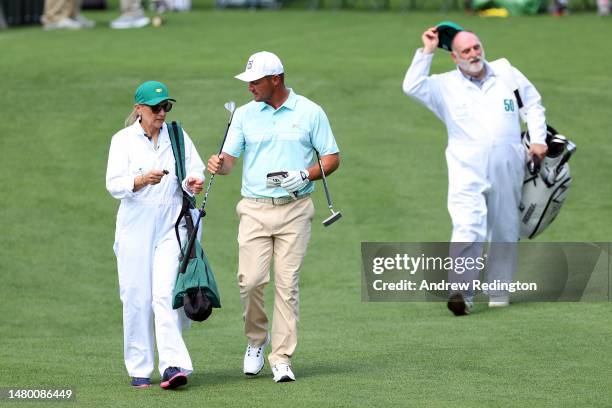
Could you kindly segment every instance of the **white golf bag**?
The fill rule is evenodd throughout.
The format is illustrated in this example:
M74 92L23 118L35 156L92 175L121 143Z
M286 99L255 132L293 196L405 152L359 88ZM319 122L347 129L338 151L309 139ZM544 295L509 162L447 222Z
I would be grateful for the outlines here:
M571 183L570 170L567 162L575 151L577 147L564 136L557 133L554 128L547 126L547 133L546 142L548 146L548 153L541 163L529 162L524 181L521 201L519 206L520 216L520 237L531 239L540 234L557 216L564 202ZM522 142L528 150L530 145L529 132L522 132Z

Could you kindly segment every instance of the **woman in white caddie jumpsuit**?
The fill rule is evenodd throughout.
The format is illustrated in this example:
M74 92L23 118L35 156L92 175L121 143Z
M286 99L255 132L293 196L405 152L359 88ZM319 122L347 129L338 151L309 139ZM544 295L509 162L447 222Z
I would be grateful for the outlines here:
M114 249L117 259L120 295L123 306L124 356L127 370L132 379L132 386L142 388L150 386L150 378L154 368L154 347L156 339L159 361L159 371L162 376L161 388L170 389L186 384L188 375L193 369L190 357L182 337L182 325L186 320L183 310L172 310L172 293L175 282L180 250L174 227L182 206L182 189L192 195L202 191L204 166L189 136L184 132L186 179L177 180L174 157L165 119L167 112L171 110L174 99L169 98L166 85L155 81L147 81L136 89L134 110L126 122L127 127L116 133L111 140L106 179L106 188L114 198L121 200L117 216ZM180 230L183 242L187 235L183 220Z

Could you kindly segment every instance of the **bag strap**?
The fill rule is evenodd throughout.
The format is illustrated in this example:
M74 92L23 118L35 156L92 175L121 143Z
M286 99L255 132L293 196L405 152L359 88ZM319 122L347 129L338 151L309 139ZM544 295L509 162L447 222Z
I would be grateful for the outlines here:
M489 63L496 73L500 76L502 80L513 92L516 99L519 111L524 120L524 113L522 109L524 105L521 97L519 91L519 87L513 72L512 67L509 61L505 58L501 58Z
M184 137L184 135L182 131L182 127L179 126L175 120L169 126L167 123L167 127L170 139L175 160L175 171L180 183L184 179L186 174L185 165Z
M180 185L186 176L184 138L182 127L174 120L169 127L167 123L168 132L170 139L175 160L175 171ZM189 237L192 233L194 228L193 220L191 214L190 209L195 208L195 198L186 193L181 186L183 201L181 210L175 224L175 232L181 254L181 260L184 256L182 249L182 245L179 232L179 227L181 219L185 217L188 234ZM195 251L193 248L189 258L195 257Z

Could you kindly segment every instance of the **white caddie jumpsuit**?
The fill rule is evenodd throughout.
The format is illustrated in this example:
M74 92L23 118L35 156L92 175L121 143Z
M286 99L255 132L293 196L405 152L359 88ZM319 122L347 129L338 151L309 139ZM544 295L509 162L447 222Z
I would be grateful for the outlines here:
M182 327L187 325L187 319L182 309L172 310L172 294L175 282L180 250L174 227L182 205L181 184L177 178L173 153L166 125L160 130L157 149L146 136L138 121L132 125L121 130L113 136L110 147L106 179L106 188L114 198L121 200L117 216L114 249L117 259L120 295L123 306L124 355L127 371L131 377L150 378L154 367L154 332L157 343L160 375L168 367L178 367L188 374L193 370L191 360L182 337ZM204 165L188 135L184 132L185 156L186 175L204 180ZM169 171L157 185L149 185L133 193L135 177L152 169ZM180 229L183 243L187 235L183 219Z
M446 155L448 170L448 209L453 223L452 242L473 243L461 256L482 257L483 243L516 243L519 238L519 209L526 158L526 153L520 138L519 111L512 87L504 82L491 65L486 65L491 74L480 88L465 77L459 69L438 75L428 76L434 54L424 54L418 49L403 81L403 91L430 109L447 126L448 140ZM544 113L539 93L523 74L511 67L524 105L523 112L533 143L545 143L546 127ZM489 281L498 280L505 282L511 281L516 268L516 245L491 245L488 255L487 264L487 277Z

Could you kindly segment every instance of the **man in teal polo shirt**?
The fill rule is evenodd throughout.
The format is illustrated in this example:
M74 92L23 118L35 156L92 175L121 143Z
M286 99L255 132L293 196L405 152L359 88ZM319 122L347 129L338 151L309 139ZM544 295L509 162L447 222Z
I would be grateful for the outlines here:
M214 174L229 174L239 156L244 152L244 157L241 194L243 198L236 207L240 220L238 236L239 250L238 280L244 313L245 331L248 343L244 358L244 374L257 375L264 366L263 352L270 338L267 317L264 306L264 288L270 279L270 266L273 257L275 294L271 336L271 352L268 357L276 382L294 381L295 377L291 367L291 359L297 344L298 302L298 274L309 242L314 208L310 195L314 188L312 181L321 179L321 172L316 160L315 148L320 154L325 173L329 175L339 167L339 151L327 118L321 107L285 86L283 65L276 55L263 51L250 56L244 72L235 77L247 83L254 100L236 110L222 154L210 156L207 169ZM267 174L276 172L287 173L278 187L267 184Z

